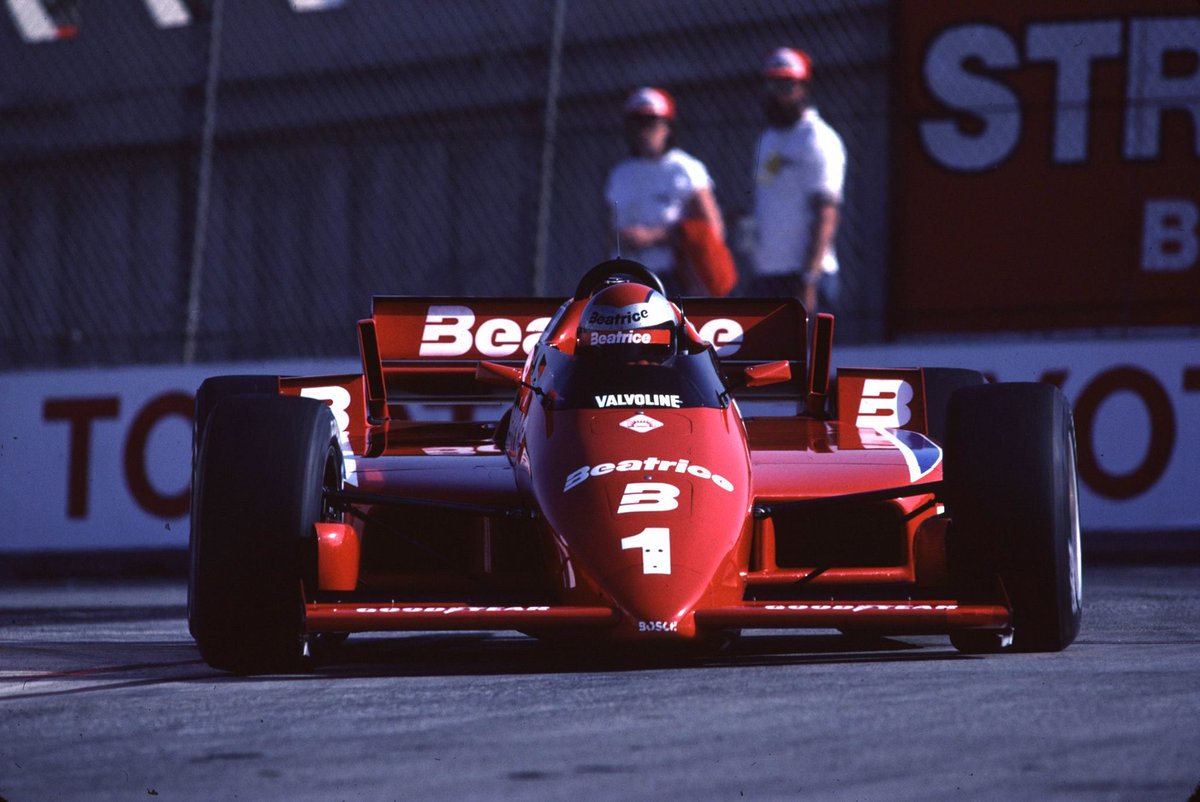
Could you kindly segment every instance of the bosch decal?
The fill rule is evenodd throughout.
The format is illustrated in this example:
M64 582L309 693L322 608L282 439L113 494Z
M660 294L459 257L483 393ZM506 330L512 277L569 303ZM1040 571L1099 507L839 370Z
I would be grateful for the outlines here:
M678 621L638 621L638 632L656 632L665 633L678 631Z

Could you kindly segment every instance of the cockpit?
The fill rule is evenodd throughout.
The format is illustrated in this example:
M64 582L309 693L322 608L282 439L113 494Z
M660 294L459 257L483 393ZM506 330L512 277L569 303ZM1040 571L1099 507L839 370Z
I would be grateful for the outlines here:
M638 408L725 408L730 399L712 346L700 338L679 309L664 296L659 279L639 264L619 259L598 266L580 282L580 288L549 325L555 334L537 356L533 380L551 409Z

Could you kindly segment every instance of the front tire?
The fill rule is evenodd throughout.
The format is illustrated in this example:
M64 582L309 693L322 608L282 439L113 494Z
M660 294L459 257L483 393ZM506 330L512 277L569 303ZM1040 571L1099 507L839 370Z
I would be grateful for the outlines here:
M300 667L304 648L304 588L316 588L316 549L314 523L334 517L325 502L325 487L341 487L343 466L334 417L326 405L313 399L262 395L239 395L219 401L212 410L198 451L189 573L189 628L205 660L214 667L240 673L290 671Z
M946 423L949 402L954 393L961 388L987 384L987 378L979 371L957 368L926 367L922 370L924 391L926 406L927 432L934 441L940 444L945 443Z
M965 387L951 395L946 424L945 465L946 501L951 520L948 543L951 577L966 603L996 603L1007 597L1012 613L1012 631L1006 635L967 630L950 638L964 652L998 651L1009 648L1019 651L1050 652L1066 649L1079 633L1082 609L1082 576L1074 427L1069 405L1057 387L1036 383L1012 383Z

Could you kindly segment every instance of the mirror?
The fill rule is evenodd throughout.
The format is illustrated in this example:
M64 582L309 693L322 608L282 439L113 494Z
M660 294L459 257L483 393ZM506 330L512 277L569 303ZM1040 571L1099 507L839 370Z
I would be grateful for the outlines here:
M765 386L789 381L792 377L790 363L786 360L747 366L744 370L745 379L744 386L751 387Z
M508 366L488 361L481 361L476 365L475 380L485 383L503 387L515 389L521 386L521 368Z

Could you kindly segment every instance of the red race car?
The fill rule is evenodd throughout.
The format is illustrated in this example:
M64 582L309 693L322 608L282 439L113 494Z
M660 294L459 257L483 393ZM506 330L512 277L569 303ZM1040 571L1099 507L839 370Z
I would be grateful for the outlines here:
M358 323L362 373L314 377L223 376L205 380L196 397L189 589L189 628L208 664L236 672L288 670L302 665L315 646L363 631L506 630L633 651L666 644L715 649L743 629L829 628L860 634L945 634L964 652L1061 651L1079 632L1082 596L1074 433L1069 407L1059 390L1046 384L989 384L979 372L946 368L840 369L831 377L832 316L816 315L809 344L807 313L796 299L667 299L656 276L634 261L613 260L592 268L569 300L375 297L372 317ZM472 420L492 405L496 422Z

